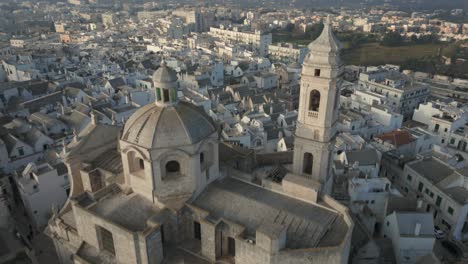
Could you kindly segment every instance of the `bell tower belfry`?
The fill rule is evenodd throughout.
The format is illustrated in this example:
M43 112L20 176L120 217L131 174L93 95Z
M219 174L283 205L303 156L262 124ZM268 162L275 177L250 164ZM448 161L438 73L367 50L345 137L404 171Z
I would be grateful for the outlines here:
M313 180L320 184L320 191L329 194L331 191L332 181L330 164L333 159L331 155L334 147L336 132L336 125L338 117L339 101L340 92L338 88L338 84L343 71L342 63L340 57L341 45L332 32L329 19L326 20L322 33L318 38L308 45L309 51L304 61L302 71L299 104L297 125L295 133L293 171L296 174Z

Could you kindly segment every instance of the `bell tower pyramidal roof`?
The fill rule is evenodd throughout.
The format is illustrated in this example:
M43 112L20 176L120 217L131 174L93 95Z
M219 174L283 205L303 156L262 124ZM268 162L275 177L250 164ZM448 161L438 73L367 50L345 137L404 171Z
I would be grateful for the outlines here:
M302 75L312 74L315 69L330 69L324 77L328 75L328 77L335 77L338 73L336 70L343 65L341 60L340 53L342 46L341 42L337 38L333 32L331 24L329 16L324 22L324 26L322 31L319 37L313 41L308 45L309 51L305 58L303 65Z

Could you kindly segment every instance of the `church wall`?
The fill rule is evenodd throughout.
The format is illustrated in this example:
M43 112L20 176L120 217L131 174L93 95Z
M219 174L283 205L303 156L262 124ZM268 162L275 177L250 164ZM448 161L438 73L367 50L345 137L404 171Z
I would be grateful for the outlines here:
M146 173L143 175L138 175L129 174L128 177L128 182L132 187L133 190L137 193L143 196L147 199L151 201L153 201L152 192L153 187L151 177L151 173L144 172ZM149 168L145 168L145 171L150 170ZM146 167L150 167L149 165Z
M316 180L323 184L328 176L327 170L329 169L328 163L330 162L330 143L323 143L301 138L295 137L295 147L293 164L294 168L294 172L298 175L303 175L307 178L311 178ZM303 172L303 167L304 153L311 153L313 156L312 175L305 175Z
M321 248L306 250L294 250L280 251L279 254L272 256L272 261L269 263L286 264L321 264L325 263L330 264L344 264L348 263L348 259L349 251L345 253L343 248L339 247L340 248Z
M236 239L236 254L235 259L236 263L250 264L267 263L271 263L271 257L270 253L256 245L257 244L252 244L244 240L240 239Z
M132 186L135 192L137 192L146 198L152 201L153 200L152 195L153 186L152 181L152 176L148 176L153 174L151 163L148 159L148 154L146 150L140 148L121 141L119 146L125 150L122 153L122 164L126 183ZM143 160L145 166L143 172L134 173L130 173L130 169L131 155L134 155L134 158L139 158Z
M76 159L72 158L70 159L66 159L65 162L68 171L70 176L71 176L70 187L71 191L70 192L70 197L73 197L82 193L84 188L83 187L81 176L81 162Z
M138 243L141 245L140 250L140 256L142 256L141 263L158 264L162 262L164 257L161 233L159 228L155 228L145 234L147 236L138 236ZM165 231L164 234L168 234Z
M201 226L201 239L202 237L201 246L201 251L202 255L206 257L212 261L216 261L216 250L215 252L216 246L216 241L215 237L216 233L216 226L206 221L202 221L200 222Z
M98 226L105 228L112 233L116 257L117 260L122 263L138 263L136 258L134 234L127 230L112 223L106 221L86 211L78 206L74 205L73 208L76 224L80 237L89 244L98 249L101 248L98 240L97 229Z
M58 239L56 238L54 238L52 239L55 247L56 253L61 264L71 264L73 263L72 258L73 253L70 247L69 246Z
M195 179L200 176L195 169L194 165L198 162L198 155L191 155L192 151L190 151L192 147L188 146L183 149L167 150L153 150L152 156L153 168L154 171L153 176L156 195L162 199L173 196L173 197L191 194L195 189ZM172 160L174 160L178 162L180 166L180 173L177 175L166 175L166 163Z

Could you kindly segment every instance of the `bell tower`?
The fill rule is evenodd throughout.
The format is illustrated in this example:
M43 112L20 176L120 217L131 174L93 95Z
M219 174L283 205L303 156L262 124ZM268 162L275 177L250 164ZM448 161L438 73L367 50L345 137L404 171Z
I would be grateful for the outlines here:
M304 61L301 79L301 83L297 125L295 133L293 168L294 173L301 176L312 180L320 184L320 191L330 194L332 183L331 170L332 154L335 142L336 130L336 125L338 117L339 101L340 92L338 86L343 69L340 57L341 45L332 32L329 19L326 20L322 33L318 38L308 45L309 51Z

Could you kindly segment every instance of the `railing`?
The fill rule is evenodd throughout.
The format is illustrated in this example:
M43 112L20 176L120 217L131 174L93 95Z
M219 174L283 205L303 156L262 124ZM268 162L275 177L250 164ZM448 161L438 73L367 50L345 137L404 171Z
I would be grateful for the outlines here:
M309 111L308 113L308 117L311 118L318 118L318 112L316 111Z

